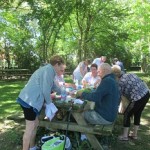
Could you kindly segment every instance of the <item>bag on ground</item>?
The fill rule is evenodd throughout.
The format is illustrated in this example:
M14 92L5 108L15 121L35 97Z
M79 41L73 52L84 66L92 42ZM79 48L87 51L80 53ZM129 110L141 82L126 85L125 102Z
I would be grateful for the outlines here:
M71 150L71 143L69 138L67 136L66 139L66 145L65 142L65 135L62 135L58 136L46 136L41 138L41 143L43 144L42 146L42 150L63 150L64 148L64 143L65 145L65 150Z

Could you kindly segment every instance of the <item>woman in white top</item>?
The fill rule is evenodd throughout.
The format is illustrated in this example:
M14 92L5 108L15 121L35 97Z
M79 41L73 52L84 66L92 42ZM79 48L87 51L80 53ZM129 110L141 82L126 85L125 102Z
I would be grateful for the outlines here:
M62 86L65 82L64 77L64 76L66 65L63 65L62 68L61 72L58 72L60 73L56 75L55 78L55 82L58 87Z
M90 60L86 60L81 62L80 62L77 67L74 71L73 73L73 77L74 81L78 80L78 82L82 82L81 81L86 73L88 72L88 69L87 68L90 63Z
M90 68L91 70L91 72L88 72L84 77L82 80L83 87L91 86L95 88L100 84L101 78L98 76L97 71L97 65L96 64L92 64Z

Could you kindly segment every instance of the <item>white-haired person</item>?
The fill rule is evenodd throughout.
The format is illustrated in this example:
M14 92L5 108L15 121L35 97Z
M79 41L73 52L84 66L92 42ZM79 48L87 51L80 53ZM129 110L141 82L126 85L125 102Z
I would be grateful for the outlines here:
M98 75L97 69L98 69L97 65L96 64L92 64L90 67L90 72L86 73L87 74L83 77L82 82L83 87L86 87L84 88L91 86L95 88L100 84L101 79Z
M141 115L149 99L150 95L149 90L143 81L136 75L132 73L129 73L125 74L121 72L121 68L117 65L114 65L112 68L113 73L116 75L119 85L119 90L120 88L121 95L125 96L130 102L124 113L123 124L123 133L119 136L119 140L126 141L128 141L128 137L130 137L133 139L137 139L138 137L138 130L139 128ZM130 127L131 123L130 120L133 115L134 119L134 127L132 132L129 132Z
M94 110L88 110L84 112L84 117L87 122L91 124L112 124L116 118L117 117L119 101L119 90L117 82L114 74L112 74L111 66L107 63L102 63L98 68L98 74L101 78L101 82L97 88L93 91L89 93L78 91L78 93L77 93L80 97L82 99L95 102L95 106Z

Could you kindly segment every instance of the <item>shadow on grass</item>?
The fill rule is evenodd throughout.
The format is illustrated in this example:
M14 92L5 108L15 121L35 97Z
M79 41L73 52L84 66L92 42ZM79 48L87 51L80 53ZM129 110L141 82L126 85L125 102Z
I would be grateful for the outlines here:
M18 125L17 126L13 124L15 123L12 121L8 123L8 121L7 119L7 123L4 123L4 127L2 127L2 130L0 127L1 132L0 133L0 149L3 150L19 150L23 149L21 148L22 146L22 137L23 133L22 126Z
M141 119L141 123L140 128L138 132L138 137L140 137L136 140L129 139L129 141L119 141L118 138L118 134L119 136L122 132L123 127L122 126L123 119L123 115L118 115L118 116L114 131L113 132L113 138L111 144L111 150L144 150L149 150L150 144L150 124L149 120L150 116L150 101L149 101L146 106L144 110L143 111ZM131 128L130 128L132 131L133 124L133 120L131 120Z
M117 140L118 135L120 135L122 128L122 123L121 118L117 119L117 121L115 129L113 133L113 135L111 143L111 150L149 150L150 144L150 135L149 137L150 131L150 124L149 120L150 116L150 101L149 101L144 110L142 116L141 124L139 132L139 139L135 141L131 140L127 142L121 142ZM13 113L20 112L21 110L20 106L16 103L16 98L17 98L20 91L24 86L26 83L26 81L0 81L0 89L1 93L0 98L0 122L2 125L6 117L15 114ZM19 150L22 148L18 148L20 145L22 141L22 136L23 132L15 127L11 127L4 131L3 132L0 128L0 149L13 150ZM150 75L147 75L139 73L138 76L139 76L145 81L149 84L149 88L150 86ZM65 79L68 83L73 81L69 77ZM85 149L80 149L83 150Z

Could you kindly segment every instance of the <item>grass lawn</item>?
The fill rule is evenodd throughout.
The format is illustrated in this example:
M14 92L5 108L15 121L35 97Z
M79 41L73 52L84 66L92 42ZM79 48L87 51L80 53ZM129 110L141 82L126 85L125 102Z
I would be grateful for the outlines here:
M26 81L0 81L0 132L0 149L3 150L21 150L22 138L22 136L24 128L24 121L22 120L16 119L15 121L11 119L10 118L9 116L16 114L16 118L23 114L22 113L20 107L16 102L16 99L20 91L24 86L26 83ZM122 121L122 116L119 115L117 121L114 132L113 137L111 141L111 150L149 150L150 148L150 100L149 102L146 106L145 110L143 111L140 129L139 132L139 139L137 140L131 140L127 142L121 142L117 140L117 136L121 133L122 128L122 124L121 119ZM140 73L137 72L138 76L140 76L143 80L147 82L150 88L150 75L147 75ZM68 77L66 81L71 81ZM79 150L83 150L85 149L81 149Z

